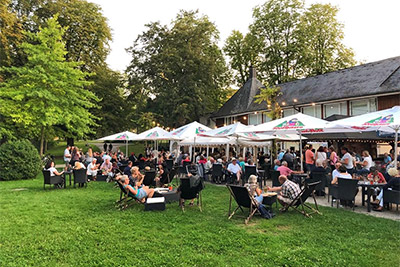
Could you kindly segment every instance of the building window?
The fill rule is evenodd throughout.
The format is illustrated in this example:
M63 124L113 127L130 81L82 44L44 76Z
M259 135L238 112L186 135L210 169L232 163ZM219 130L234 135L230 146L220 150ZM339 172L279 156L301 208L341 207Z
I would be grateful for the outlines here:
M376 111L377 110L376 105L376 99L374 98L370 98L372 99L360 100L355 100L350 102L351 107L350 110L352 116L362 115L363 114Z
M340 115L347 115L347 106L346 102L340 102L338 103L325 104L324 107L324 118L337 114Z
M290 109L283 109L283 117L285 117L296 114L298 112L294 109L292 108Z
M262 121L263 123L268 122L272 120L267 114L268 113L262 113L262 116L263 120Z
M259 124L258 119L258 115L260 114L249 114L248 119L249 117L249 125L255 125Z
M307 115L312 116L317 118L321 118L321 105L313 105L315 106L311 106L303 107L302 109L302 113Z

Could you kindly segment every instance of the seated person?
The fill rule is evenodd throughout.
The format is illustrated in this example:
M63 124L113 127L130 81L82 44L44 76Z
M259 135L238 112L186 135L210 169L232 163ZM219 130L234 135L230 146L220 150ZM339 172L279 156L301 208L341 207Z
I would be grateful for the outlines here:
M101 170L103 175L107 175L107 182L111 180L110 179L114 176L113 170L113 167L111 163L109 158L105 158L105 160L101 166L100 169Z
M49 171L50 171L50 176L60 176L62 178L63 182L61 184L57 184L58 187L62 187L64 183L64 177L62 176L64 173L64 171L60 172L58 172L56 168L54 166L54 161L50 161L46 164L45 169Z
M132 173L130 180L130 184L133 186L138 186L140 188L144 187L143 183L144 177L144 175L139 171L139 167L137 166L135 166L131 168L131 175Z
M153 197L154 193L154 189L144 188L139 188L138 186L134 186L134 187L129 184L129 179L127 175L122 175L120 179L121 183L122 183L123 187L129 191L130 195L134 197L143 203L145 202L146 198L150 198Z
M382 173L377 170L376 167L371 167L370 169L370 173L367 177L368 181L371 181L377 183L381 183L386 184L386 181ZM375 200L377 195L380 193L381 189L380 187L373 187L375 188L370 188L374 201Z
M232 158L232 162L228 165L227 170L227 171L233 178L232 183L234 182L239 183L241 177L241 173L242 173L240 165L237 162L236 158Z
M281 165L280 160L276 159L275 161L274 159L274 170L277 171L278 171L278 169L280 166Z
M77 170L82 169L86 169L86 168L83 163L82 163L78 161L77 160L74 164L74 169Z
M383 199L384 193L388 190L393 190L400 191L400 170L396 170L396 168L391 168L390 170L389 168L388 174L392 177L393 177L382 189L377 197L377 199L373 202L372 203L379 206L376 208L374 208L374 211L383 211Z
M324 164L324 160L320 158L316 160L316 167L312 168L311 172L310 173L310 182L315 182L318 180L319 182L318 175L323 174L325 175L326 174L326 170L323 166ZM325 194L325 190L316 190L316 195L320 196L324 196Z
M283 175L279 175L279 181L281 185L281 186L272 188L268 186L268 191L280 191L279 195L278 196L278 200L282 206L284 206L285 207L281 209L281 211L285 210L288 205L299 195L301 191L299 185L287 179L287 177Z
M336 177L335 175L332 180L331 184L337 184L338 182L338 178L351 179L352 179L352 177L347 171L347 167L346 169L345 165L340 165L338 169L338 173Z
M96 178L98 171L99 164L96 164L97 160L96 158L93 158L91 163L87 166L87 172L86 172L89 177L90 175L95 182Z
M263 200L262 190L259 187L257 183L257 176L255 175L250 175L249 178L247 185L246 183L245 185L249 191L252 196L254 196L254 197L259 204L262 204Z
M132 176L132 172L131 171L133 163L132 161L128 161L128 165L124 168L123 174L129 176L127 177L131 177Z
M285 175L283 176L289 177L293 172L289 167L288 169L288 165L286 161L283 161L281 166L278 167L277 170L278 171L280 172L280 175Z

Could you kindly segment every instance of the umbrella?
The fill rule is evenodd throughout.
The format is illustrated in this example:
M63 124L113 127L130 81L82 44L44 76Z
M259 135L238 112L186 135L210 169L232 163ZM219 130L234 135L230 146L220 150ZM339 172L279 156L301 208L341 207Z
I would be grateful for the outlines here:
M355 131L381 131L391 133L395 133L395 166L397 166L398 148L398 134L400 130L400 106L394 106L394 107L387 109L369 113L335 121L330 124L329 127L340 131L344 129L351 129Z
M126 145L126 154L128 154L128 142L131 141L136 140L137 134L134 133L129 131L125 131L123 132L122 132L111 135L97 139L99 141L125 141Z
M301 143L302 137L302 133L321 133L327 131L327 125L330 125L327 121L317 118L302 113L298 113L293 115L282 118L264 123L253 127L245 131L251 131L257 133L264 133L280 135L281 134L298 134L299 136L300 145L299 148L301 157L301 170L303 170L302 157L302 147Z
M155 127L139 134L136 138L136 140L145 141L154 141L155 143L155 149L158 150L158 146L157 141L162 140L170 140L169 133L169 132L159 127Z

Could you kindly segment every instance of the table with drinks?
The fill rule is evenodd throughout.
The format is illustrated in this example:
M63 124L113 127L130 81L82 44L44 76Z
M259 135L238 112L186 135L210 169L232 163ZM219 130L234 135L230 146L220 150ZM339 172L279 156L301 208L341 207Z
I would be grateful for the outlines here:
M360 180L358 184L362 189L362 206L365 206L365 201L367 204L367 211L370 212L371 212L371 195L372 188L374 188L378 187L382 189L385 184L386 183L379 183L375 182L372 180L363 180L365 181ZM367 196L367 198L364 197Z

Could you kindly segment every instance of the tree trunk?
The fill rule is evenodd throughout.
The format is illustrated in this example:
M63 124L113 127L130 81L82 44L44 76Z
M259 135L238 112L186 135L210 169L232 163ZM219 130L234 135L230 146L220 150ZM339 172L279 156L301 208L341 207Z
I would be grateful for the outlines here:
M44 140L44 126L41 127L41 132L40 147L40 154L41 158L43 156Z

